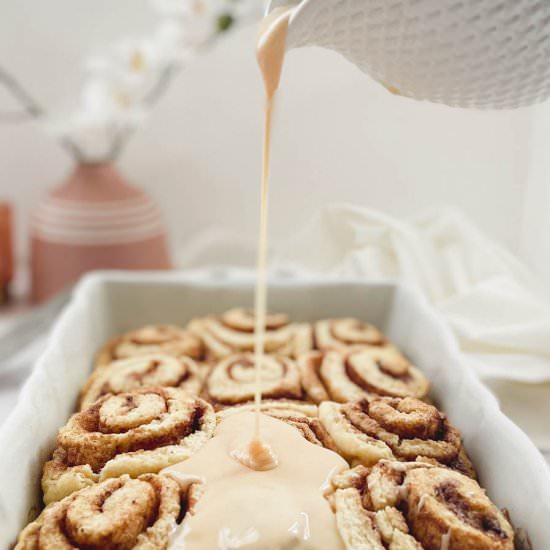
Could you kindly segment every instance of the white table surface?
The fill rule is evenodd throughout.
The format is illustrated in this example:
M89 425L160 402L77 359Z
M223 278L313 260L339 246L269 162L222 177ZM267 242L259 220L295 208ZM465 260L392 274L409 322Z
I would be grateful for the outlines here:
M550 466L550 383L535 385L511 383L504 381L492 381L487 384L499 399L504 412L529 435L543 454ZM0 427L15 405L21 387L31 372L33 363L45 346L47 341L46 335L30 347L17 356L9 365L0 365ZM27 311L28 307L20 303L12 307L0 310L0 336L8 331L13 324Z

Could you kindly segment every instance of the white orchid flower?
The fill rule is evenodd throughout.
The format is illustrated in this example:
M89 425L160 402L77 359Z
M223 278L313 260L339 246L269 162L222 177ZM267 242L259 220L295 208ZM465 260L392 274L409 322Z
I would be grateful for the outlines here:
M212 0L152 0L153 7L162 15L178 20L182 27L185 47L190 48L197 48L207 43L216 33L218 29L217 22L219 15L219 11Z
M89 59L86 65L86 69L90 74L98 79L102 79L110 83L111 87L119 89L121 94L126 95L134 101L143 96L153 87L159 75L173 60L172 56L168 57L164 51L159 52L154 40L132 40L128 39L117 43L107 55L95 56Z
M192 18L202 16L206 16L212 13L211 9L214 0L151 0L152 6L160 13L169 16L185 18Z
M46 118L46 129L61 139L65 148L79 161L112 159L117 157L131 132L142 122L146 114L161 96L181 64L211 42L235 23L260 15L265 0L150 0L162 16L155 30L147 37L120 41L103 54L90 58L85 65L87 75L77 107L66 116L54 118L48 116L47 111L17 80L7 73L4 84L23 107L25 117Z
M138 103L132 95L128 93L127 88L119 87L117 82L99 78L91 78L85 84L82 90L80 105L78 111L98 120L106 120L111 119L117 121L121 121L122 124L134 126L142 120L142 111Z
M227 14L240 15L245 16L261 14L265 3L261 0L151 0L152 5L158 12L172 17L191 18L201 16L215 18L220 15Z
M127 138L144 120L148 112L162 94L173 75L181 64L215 39L222 31L247 18L260 15L264 3L260 0L151 0L162 16L155 29L148 37L122 39L102 54L89 58L84 66L87 74L77 106L65 116L47 120L47 129L61 139L63 143L79 160L94 161L116 158ZM35 116L42 116L45 111L37 106Z
M187 47L199 47L206 44L213 39L216 35L230 27L234 21L250 17L252 15L259 15L262 10L262 2L258 0L151 0L154 8L163 15L178 19L181 23L185 34L186 43Z
M187 37L188 33L180 22L172 18L166 18L160 22L156 29L152 38L156 46L158 52L158 56L167 59L171 59L170 63L180 64L193 56L192 48L189 47Z
M124 90L117 89L107 80L99 78L91 78L85 84L82 89L80 101L75 110L66 117L50 120L49 131L61 138L77 144L79 151L88 161L104 159L109 156L113 143L119 136L138 127L143 121L145 117L145 111L140 105L132 102L130 97L124 94Z

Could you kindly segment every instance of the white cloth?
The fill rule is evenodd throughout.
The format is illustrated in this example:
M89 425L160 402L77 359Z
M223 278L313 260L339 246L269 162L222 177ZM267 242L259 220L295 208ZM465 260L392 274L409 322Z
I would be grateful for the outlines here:
M403 279L421 288L453 329L464 352L479 375L485 378L500 378L528 382L550 381L550 305L542 288L531 274L512 254L483 235L457 211L447 210L418 215L406 220L398 220L388 215L366 208L347 205L334 205L324 208L284 249L279 259L281 263L338 275L353 275L371 279L388 278Z
M277 247L274 265L327 273L334 276L342 275L363 277L372 280L385 278L402 279L420 288L449 323L472 367L485 379L501 379L534 383L550 380L550 304L542 287L522 264L509 252L486 237L458 212L451 210L436 211L401 220L371 209L348 205L331 205L319 212L292 240ZM245 265L253 265L255 242L240 240L219 228L203 234L179 255L180 267L196 267L217 263Z

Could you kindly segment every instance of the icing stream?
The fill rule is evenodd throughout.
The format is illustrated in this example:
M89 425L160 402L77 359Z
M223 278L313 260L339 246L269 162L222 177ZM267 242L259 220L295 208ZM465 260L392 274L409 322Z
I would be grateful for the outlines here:
M187 487L200 482L200 497L191 507L182 524L173 534L170 550L195 550L214 549L281 550L289 547L298 550L345 549L335 524L335 517L324 495L329 479L333 474L346 468L348 464L336 453L308 442L295 428L261 413L261 380L267 312L267 227L272 115L275 95L280 81L286 45L286 38L291 9L283 8L273 11L264 21L258 40L257 56L266 92L263 157L254 326L255 338L255 411L231 414L221 421L213 438L188 460L162 471Z

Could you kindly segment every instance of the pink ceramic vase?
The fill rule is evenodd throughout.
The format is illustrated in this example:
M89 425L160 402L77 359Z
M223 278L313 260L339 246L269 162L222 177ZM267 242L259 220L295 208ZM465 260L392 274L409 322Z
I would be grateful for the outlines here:
M98 269L169 269L171 265L162 217L155 203L141 191L128 183L111 164L79 164L66 182L48 194L33 215L31 222L31 264L32 296L35 301L42 301L71 284L86 272Z

